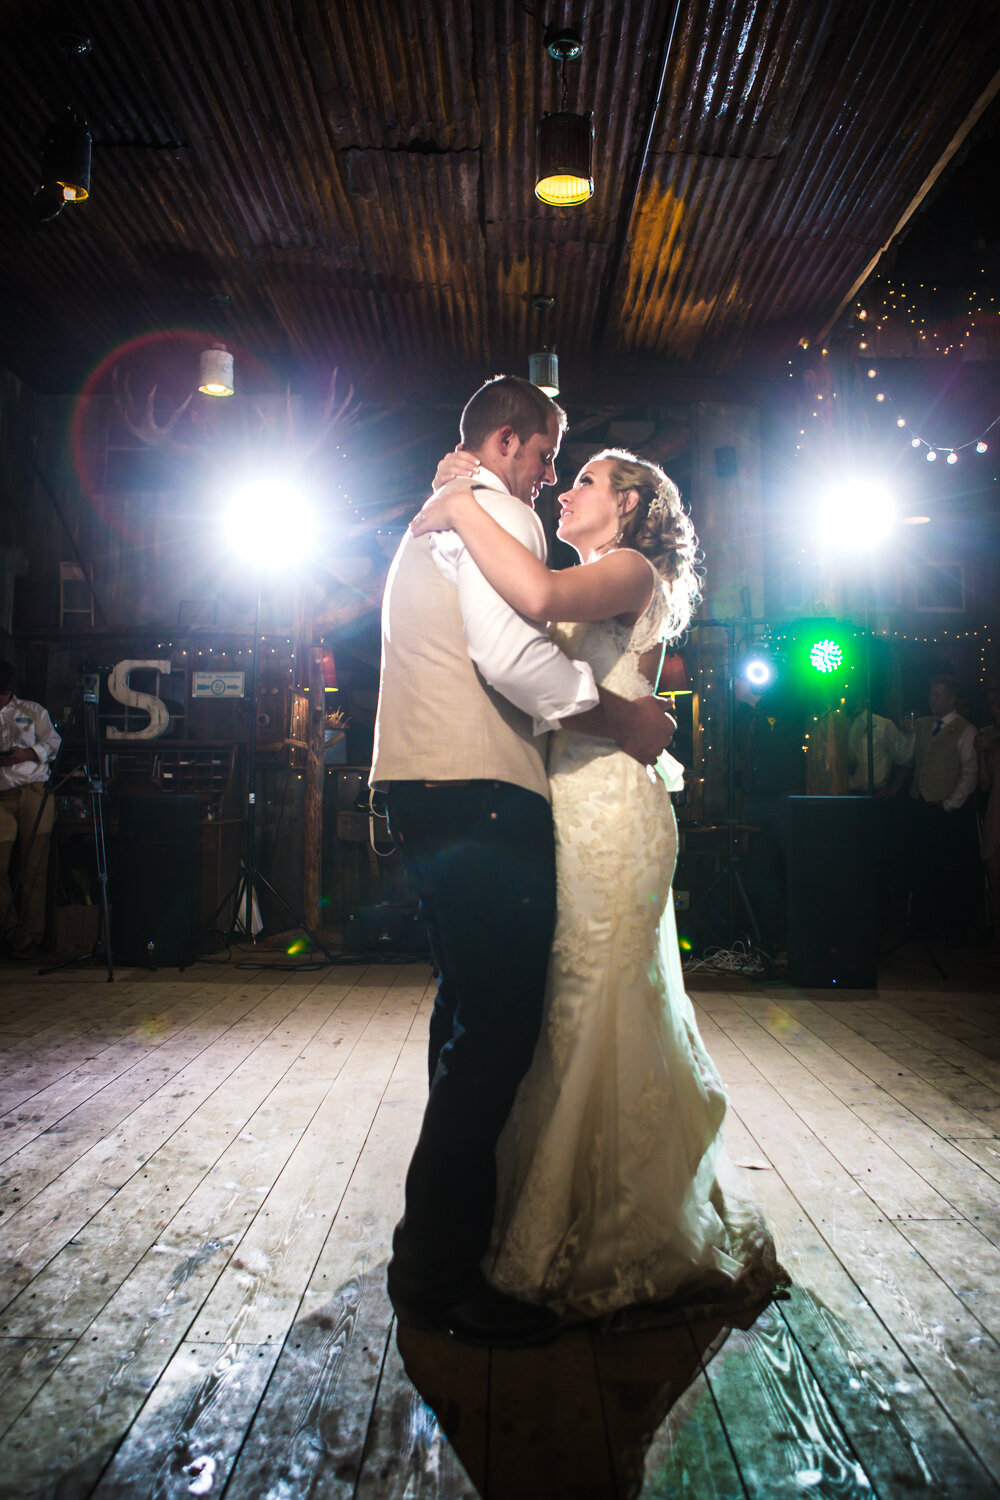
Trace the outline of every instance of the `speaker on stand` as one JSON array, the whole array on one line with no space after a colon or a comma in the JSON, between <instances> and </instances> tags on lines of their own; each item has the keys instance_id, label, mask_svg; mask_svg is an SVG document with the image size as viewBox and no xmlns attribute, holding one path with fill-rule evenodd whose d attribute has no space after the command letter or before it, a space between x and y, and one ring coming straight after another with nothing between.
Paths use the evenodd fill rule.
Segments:
<instances>
[{"instance_id":1,"label":"speaker on stand","mask_svg":"<svg viewBox=\"0 0 1000 1500\"><path fill-rule=\"evenodd\" d=\"M186 967L196 959L199 934L198 847L199 798L194 795L167 793L121 796L119 806L119 833L115 844L113 866L114 950L117 961L130 965Z\"/></svg>"},{"instance_id":2,"label":"speaker on stand","mask_svg":"<svg viewBox=\"0 0 1000 1500\"><path fill-rule=\"evenodd\" d=\"M875 806L869 797L838 796L822 797L792 796L788 798L788 978L792 983L809 987L876 988L879 939L876 883Z\"/></svg>"}]
</instances>

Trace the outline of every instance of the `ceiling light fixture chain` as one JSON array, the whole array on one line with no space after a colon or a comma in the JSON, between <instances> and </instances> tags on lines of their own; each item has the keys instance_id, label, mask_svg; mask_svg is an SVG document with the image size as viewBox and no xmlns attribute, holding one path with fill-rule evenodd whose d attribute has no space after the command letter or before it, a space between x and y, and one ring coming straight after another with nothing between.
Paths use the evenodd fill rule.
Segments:
<instances>
[{"instance_id":1,"label":"ceiling light fixture chain","mask_svg":"<svg viewBox=\"0 0 1000 1500\"><path fill-rule=\"evenodd\" d=\"M54 219L66 204L86 201L90 194L92 139L87 118L76 102L74 87L77 61L91 54L93 44L89 38L70 33L59 33L55 40L65 60L67 103L61 113L47 126L42 151L41 180L35 192L32 205L37 217L44 221Z\"/></svg>"},{"instance_id":2,"label":"ceiling light fixture chain","mask_svg":"<svg viewBox=\"0 0 1000 1500\"><path fill-rule=\"evenodd\" d=\"M592 160L593 154L593 128L591 115L575 114L568 109L568 78L566 67L568 61L579 58L583 49L582 39L572 30L550 31L545 34L545 50L561 67L562 94L560 109L555 113L545 112L537 130L537 165L535 194L541 202L557 207L579 206L589 200L594 191Z\"/></svg>"}]
</instances>

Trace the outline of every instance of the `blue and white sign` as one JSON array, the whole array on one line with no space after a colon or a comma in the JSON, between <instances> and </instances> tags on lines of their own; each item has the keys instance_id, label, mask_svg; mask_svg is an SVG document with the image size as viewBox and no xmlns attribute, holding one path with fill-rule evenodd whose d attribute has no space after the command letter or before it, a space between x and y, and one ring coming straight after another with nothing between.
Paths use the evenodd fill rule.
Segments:
<instances>
[{"instance_id":1,"label":"blue and white sign","mask_svg":"<svg viewBox=\"0 0 1000 1500\"><path fill-rule=\"evenodd\" d=\"M245 674L241 671L229 672L220 672L201 671L192 673L192 686L191 693L193 699L202 699L243 698Z\"/></svg>"}]
</instances>

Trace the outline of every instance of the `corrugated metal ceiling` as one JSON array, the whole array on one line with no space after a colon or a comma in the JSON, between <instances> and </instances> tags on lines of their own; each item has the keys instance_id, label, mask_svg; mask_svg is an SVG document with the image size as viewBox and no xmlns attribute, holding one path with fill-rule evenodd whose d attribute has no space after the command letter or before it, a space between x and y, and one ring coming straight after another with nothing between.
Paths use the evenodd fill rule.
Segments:
<instances>
[{"instance_id":1,"label":"corrugated metal ceiling","mask_svg":"<svg viewBox=\"0 0 1000 1500\"><path fill-rule=\"evenodd\" d=\"M517 368L544 335L591 370L648 368L719 372L821 327L897 223L995 78L1000 11L990 0L934 8L919 0L681 0L676 20L661 0L556 3L542 15L517 0L402 0L376 8L355 0L128 0L29 0L4 7L0 39L7 62L0 111L7 146L0 168L7 223L0 233L0 361L40 390L70 390L108 353L151 329L190 328L219 333L260 360L317 370L340 364L372 399L472 380L503 366ZM583 210L548 210L533 197L534 130L542 110L560 107L560 73L543 48L545 25L581 30L585 54L567 69L568 107L595 112L597 194ZM91 37L94 51L75 71L95 139L92 199L39 224L30 208L43 127L66 97L64 63L54 38L62 30ZM531 300L541 291L558 300L543 326Z\"/></svg>"}]
</instances>

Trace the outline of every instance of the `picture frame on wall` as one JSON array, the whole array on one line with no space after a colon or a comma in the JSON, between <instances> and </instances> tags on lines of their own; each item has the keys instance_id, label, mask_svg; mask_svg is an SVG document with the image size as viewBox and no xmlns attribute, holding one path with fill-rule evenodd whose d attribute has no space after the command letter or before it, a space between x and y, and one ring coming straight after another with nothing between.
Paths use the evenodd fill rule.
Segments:
<instances>
[{"instance_id":1,"label":"picture frame on wall","mask_svg":"<svg viewBox=\"0 0 1000 1500\"><path fill-rule=\"evenodd\" d=\"M939 613L943 612L960 613L964 611L964 570L961 563L924 561L916 579L914 604L917 611Z\"/></svg>"}]
</instances>

